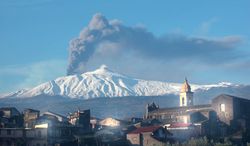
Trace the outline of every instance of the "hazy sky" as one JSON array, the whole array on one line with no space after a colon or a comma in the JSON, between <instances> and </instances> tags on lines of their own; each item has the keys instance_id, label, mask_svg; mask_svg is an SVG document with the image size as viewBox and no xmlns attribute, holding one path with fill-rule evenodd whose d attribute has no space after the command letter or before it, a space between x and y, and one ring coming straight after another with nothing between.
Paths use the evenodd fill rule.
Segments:
<instances>
[{"instance_id":1,"label":"hazy sky","mask_svg":"<svg viewBox=\"0 0 250 146\"><path fill-rule=\"evenodd\" d=\"M119 28L127 28L118 35L129 43L128 36L122 37L123 33L131 30L131 34L138 34L132 44L121 46L119 41L118 46L124 49L116 54L109 54L110 49L105 52L105 47L112 48L118 44L113 42L118 40L108 39L108 43L98 43L100 53L94 53L86 64L85 70L91 70L101 65L102 62L108 64L113 70L139 78L177 82L182 82L186 75L193 83L214 83L224 81L236 83L250 84L250 80L249 76L250 72L250 46L249 42L250 30L250 21L249 17L250 11L250 1L246 0L231 1L225 0L206 0L208 1L192 0L187 1L179 0L159 0L155 1L149 0L128 0L124 1L112 0L25 0L1 0L0 7L0 92L7 92L30 87L57 77L66 75L68 61L70 41L75 38L83 38L79 34L83 34L83 29L91 27L89 23L94 15L101 13L103 18L109 21L116 19L119 24ZM157 48L148 47L147 43L143 46L140 40L144 40L144 36L153 40L150 44ZM203 45L194 45L202 41ZM123 47L128 47L128 54ZM187 50L182 46L188 45ZM143 32L138 33L137 28ZM117 55L121 56L118 60ZM201 51L200 47L205 49ZM133 55L127 55L132 52ZM134 48L129 50L130 47Z\"/></svg>"}]
</instances>

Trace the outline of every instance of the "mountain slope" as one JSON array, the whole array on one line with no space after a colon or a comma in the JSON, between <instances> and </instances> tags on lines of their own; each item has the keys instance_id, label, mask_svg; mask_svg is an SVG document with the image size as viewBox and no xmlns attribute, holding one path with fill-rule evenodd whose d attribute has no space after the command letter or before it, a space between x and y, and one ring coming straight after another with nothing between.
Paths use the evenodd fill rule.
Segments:
<instances>
[{"instance_id":1,"label":"mountain slope","mask_svg":"<svg viewBox=\"0 0 250 146\"><path fill-rule=\"evenodd\" d=\"M28 90L22 90L2 96L2 98L11 97L25 98L37 96L42 95L55 96L59 95L60 96L82 99L87 99L99 97L113 97L136 96L158 96L172 94L178 95L182 84L178 83L172 83L156 81L151 81L136 79L119 74L112 71L103 65L98 69L94 71L82 74L60 77L54 80L47 82ZM209 90L213 88L225 88L238 87L243 85L239 85L228 83L223 82L218 84L210 85L199 85L191 84L192 90L201 92Z\"/></svg>"}]
</instances>

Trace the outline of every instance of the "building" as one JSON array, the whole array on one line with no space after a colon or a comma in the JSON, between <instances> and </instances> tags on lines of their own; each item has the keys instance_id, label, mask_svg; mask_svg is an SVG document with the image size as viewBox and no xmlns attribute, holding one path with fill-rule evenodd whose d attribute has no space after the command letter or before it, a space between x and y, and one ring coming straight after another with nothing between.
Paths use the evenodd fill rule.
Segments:
<instances>
[{"instance_id":1,"label":"building","mask_svg":"<svg viewBox=\"0 0 250 146\"><path fill-rule=\"evenodd\" d=\"M250 123L250 100L244 99L229 95L222 95L215 97L212 101L212 108L217 114L220 120L228 125L233 125L238 122L241 121L247 122L249 121ZM247 124L246 122L245 124Z\"/></svg>"},{"instance_id":2,"label":"building","mask_svg":"<svg viewBox=\"0 0 250 146\"><path fill-rule=\"evenodd\" d=\"M169 108L160 108L153 111L149 112L148 117L148 119L155 119L159 120L159 121L167 124L168 123L175 123L173 122L183 123L198 122L201 120L207 119L208 117L208 115L211 110L211 106L209 105L197 105L190 107L186 106ZM196 115L198 116L195 116Z\"/></svg>"},{"instance_id":3,"label":"building","mask_svg":"<svg viewBox=\"0 0 250 146\"><path fill-rule=\"evenodd\" d=\"M34 142L32 145L32 140L34 139L41 140L43 136L41 135L37 136L38 132L34 129L16 128L1 128L0 131L0 146L32 146L37 144L38 143L34 144ZM40 145L43 146L45 145Z\"/></svg>"},{"instance_id":4,"label":"building","mask_svg":"<svg viewBox=\"0 0 250 146\"><path fill-rule=\"evenodd\" d=\"M180 101L180 107L185 106L193 106L194 102L193 104L193 91L192 93L191 88L189 84L188 83L187 79L185 77L185 81L183 85L182 86L180 93L180 98L179 103Z\"/></svg>"},{"instance_id":5,"label":"building","mask_svg":"<svg viewBox=\"0 0 250 146\"><path fill-rule=\"evenodd\" d=\"M21 113L14 107L3 107L1 108L0 109L0 129L1 127L4 128L15 128L22 127L23 125L23 117Z\"/></svg>"},{"instance_id":6,"label":"building","mask_svg":"<svg viewBox=\"0 0 250 146\"><path fill-rule=\"evenodd\" d=\"M46 112L40 116L40 112L36 110L30 109L24 109L24 116L20 116L24 119L25 123L24 126L22 123L19 127L7 126L0 128L0 146L11 146L9 145L18 146L66 146L70 145L74 146L79 144L77 137L79 137L79 134L83 135L84 127L80 125L72 125L67 118L59 114L51 112ZM16 117L19 112L13 108L1 108L3 112L8 114L2 114L1 117L8 118ZM89 117L88 119L85 121L89 121ZM83 121L86 119L80 119ZM7 120L7 124L9 124ZM82 117L85 118L87 117Z\"/></svg>"},{"instance_id":7,"label":"building","mask_svg":"<svg viewBox=\"0 0 250 146\"><path fill-rule=\"evenodd\" d=\"M159 109L159 105L157 105L153 102L154 103L148 104L147 103L146 108L144 117L145 119L149 119L149 113L150 113L158 109Z\"/></svg>"},{"instance_id":8,"label":"building","mask_svg":"<svg viewBox=\"0 0 250 146\"><path fill-rule=\"evenodd\" d=\"M189 123L200 122L208 119L209 113L210 112L212 111L211 104L201 105L194 105L193 97L193 93L187 79L185 79L180 91L179 101L180 105L179 107L165 108L160 108L154 103L151 104L146 106L146 110L145 115L146 119L156 119L165 124L175 123Z\"/></svg>"},{"instance_id":9,"label":"building","mask_svg":"<svg viewBox=\"0 0 250 146\"><path fill-rule=\"evenodd\" d=\"M47 124L43 124L41 125L37 125L36 128L1 128L0 131L0 146L62 146L72 145L76 142L70 130L72 128L60 125L58 125L52 126Z\"/></svg>"},{"instance_id":10,"label":"building","mask_svg":"<svg viewBox=\"0 0 250 146\"><path fill-rule=\"evenodd\" d=\"M168 124L179 123L192 124L201 128L202 129L198 130L200 135L205 135L211 137L216 137L221 136L223 137L239 131L242 133L249 131L250 119L250 100L245 99L230 95L222 94L216 97L212 100L211 104L201 105L194 105L193 94L195 94L191 91L191 87L186 78L180 90L179 104L180 102L179 107L167 108L160 108L154 103L146 105L145 120L150 119L156 119L160 121L164 125Z\"/></svg>"},{"instance_id":11,"label":"building","mask_svg":"<svg viewBox=\"0 0 250 146\"><path fill-rule=\"evenodd\" d=\"M110 146L118 146L116 145L123 146L127 146L126 134L131 131L135 129L136 128L132 125L129 125L129 121L121 120L109 117L99 121L97 124L98 129L95 132L95 138L97 142L97 145Z\"/></svg>"},{"instance_id":12,"label":"building","mask_svg":"<svg viewBox=\"0 0 250 146\"><path fill-rule=\"evenodd\" d=\"M172 137L171 139L172 134L166 129L160 126L149 126L147 127L142 127L138 128L135 130L127 134L127 140L129 141L130 145L137 146L150 146L159 145L163 145L168 142L172 142Z\"/></svg>"},{"instance_id":13,"label":"building","mask_svg":"<svg viewBox=\"0 0 250 146\"><path fill-rule=\"evenodd\" d=\"M40 123L35 125L35 126L36 127L31 129L35 131L36 136L34 139L28 140L28 142L34 144L32 145L49 146L63 146L72 145L76 143L76 140L74 136L74 126L71 125L66 123L58 122L57 122L53 120L49 122L49 120L47 120L43 122L45 123Z\"/></svg>"},{"instance_id":14,"label":"building","mask_svg":"<svg viewBox=\"0 0 250 146\"><path fill-rule=\"evenodd\" d=\"M99 129L100 128L99 121L100 123L101 119L95 117L91 117L90 119L90 123L92 131L95 131Z\"/></svg>"},{"instance_id":15,"label":"building","mask_svg":"<svg viewBox=\"0 0 250 146\"><path fill-rule=\"evenodd\" d=\"M172 138L178 141L184 141L188 140L192 138L200 136L200 134L199 127L195 126L194 124L188 123L171 123L173 124L168 124L164 126L169 132L173 135Z\"/></svg>"},{"instance_id":16,"label":"building","mask_svg":"<svg viewBox=\"0 0 250 146\"><path fill-rule=\"evenodd\" d=\"M24 127L26 128L30 128L34 127L36 121L39 117L40 115L40 111L32 109L27 109L29 108L25 109L24 109L23 113L24 117Z\"/></svg>"},{"instance_id":17,"label":"building","mask_svg":"<svg viewBox=\"0 0 250 146\"><path fill-rule=\"evenodd\" d=\"M124 121L117 119L109 117L110 118L106 118L100 121L99 120L99 125L102 127L117 127L125 125L125 121Z\"/></svg>"},{"instance_id":18,"label":"building","mask_svg":"<svg viewBox=\"0 0 250 146\"><path fill-rule=\"evenodd\" d=\"M73 113L68 116L69 121L72 125L83 128L86 130L90 130L91 127L89 126L91 126L90 121L91 117L90 116L90 110L78 110L77 112Z\"/></svg>"},{"instance_id":19,"label":"building","mask_svg":"<svg viewBox=\"0 0 250 146\"><path fill-rule=\"evenodd\" d=\"M45 112L43 113L43 117L48 117L46 118L51 117L52 117L58 120L59 122L68 123L68 118L64 116L57 113L56 113L49 111L47 112Z\"/></svg>"}]
</instances>

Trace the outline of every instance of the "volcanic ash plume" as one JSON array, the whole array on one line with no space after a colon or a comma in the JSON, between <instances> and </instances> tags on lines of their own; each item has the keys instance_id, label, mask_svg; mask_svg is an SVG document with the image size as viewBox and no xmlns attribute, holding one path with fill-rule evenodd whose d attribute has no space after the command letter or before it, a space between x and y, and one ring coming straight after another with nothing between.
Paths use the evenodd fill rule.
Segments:
<instances>
[{"instance_id":1,"label":"volcanic ash plume","mask_svg":"<svg viewBox=\"0 0 250 146\"><path fill-rule=\"evenodd\" d=\"M109 63L123 64L132 66L133 64L124 62L122 59L118 60L110 60L118 56L127 60L132 60L136 63L138 58L142 60L150 61L161 60L167 61L172 60L183 61L183 58L194 61L200 62L211 63L225 62L236 57L237 54L234 53L234 49L241 40L241 38L237 36L232 36L214 39L189 37L181 35L165 35L161 37L157 37L142 27L130 27L124 26L119 20L113 20L109 21L101 14L95 14L89 24L81 32L78 38L73 39L70 43L69 50L69 62L67 70L67 75L82 73L87 71L86 65L87 65L90 59L94 62L95 59L105 63L105 60L109 60ZM97 58L95 54L103 54ZM140 66L146 65L145 64L136 64ZM112 66L112 64L107 65Z\"/></svg>"}]
</instances>

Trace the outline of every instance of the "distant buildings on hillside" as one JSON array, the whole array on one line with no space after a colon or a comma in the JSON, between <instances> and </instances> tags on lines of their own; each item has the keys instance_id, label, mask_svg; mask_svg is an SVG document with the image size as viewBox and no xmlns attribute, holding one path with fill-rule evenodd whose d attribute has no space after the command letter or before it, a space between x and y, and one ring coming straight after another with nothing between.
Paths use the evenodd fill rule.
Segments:
<instances>
[{"instance_id":1,"label":"distant buildings on hillside","mask_svg":"<svg viewBox=\"0 0 250 146\"><path fill-rule=\"evenodd\" d=\"M68 115L68 117L49 111L41 114L39 110L31 109L26 109L21 113L14 107L4 107L0 108L0 146L87 146L145 146L164 145L167 143L173 144L173 143L186 141L192 138L197 138L206 136L208 140L212 140L218 142L223 142L224 138L229 138L234 144L245 144L250 141L250 100L244 99L229 95L219 95L212 100L211 104L203 105L195 105L193 97L193 92L186 78L180 92L179 103L180 107L165 108L161 108L155 103L146 105L145 115L142 117L135 117L125 120L116 119L109 117L103 119L99 119L91 116L90 110L78 110Z\"/></svg>"}]
</instances>

